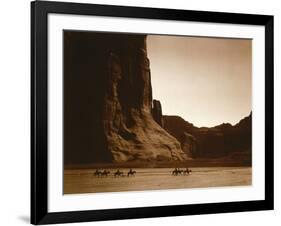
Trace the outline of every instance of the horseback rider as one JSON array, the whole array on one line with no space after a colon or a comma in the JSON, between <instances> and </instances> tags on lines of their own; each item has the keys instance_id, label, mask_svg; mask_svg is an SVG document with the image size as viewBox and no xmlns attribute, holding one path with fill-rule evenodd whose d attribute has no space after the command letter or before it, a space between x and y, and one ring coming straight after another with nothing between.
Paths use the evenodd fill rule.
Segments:
<instances>
[{"instance_id":1,"label":"horseback rider","mask_svg":"<svg viewBox=\"0 0 281 226\"><path fill-rule=\"evenodd\" d=\"M101 175L101 171L98 169L96 169L94 173L95 176L97 176Z\"/></svg>"},{"instance_id":2,"label":"horseback rider","mask_svg":"<svg viewBox=\"0 0 281 226\"><path fill-rule=\"evenodd\" d=\"M122 173L119 169L114 173L114 176L119 176L123 175L123 171Z\"/></svg>"},{"instance_id":3,"label":"horseback rider","mask_svg":"<svg viewBox=\"0 0 281 226\"><path fill-rule=\"evenodd\" d=\"M132 169L131 167L127 174L127 176L131 176L129 175L135 176L133 175L137 172L133 170Z\"/></svg>"}]
</instances>

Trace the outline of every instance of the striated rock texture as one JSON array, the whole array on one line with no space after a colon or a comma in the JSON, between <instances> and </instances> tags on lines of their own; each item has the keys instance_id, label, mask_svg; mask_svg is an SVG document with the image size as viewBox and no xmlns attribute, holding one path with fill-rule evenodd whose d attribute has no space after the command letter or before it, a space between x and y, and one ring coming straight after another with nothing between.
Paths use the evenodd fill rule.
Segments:
<instances>
[{"instance_id":1,"label":"striated rock texture","mask_svg":"<svg viewBox=\"0 0 281 226\"><path fill-rule=\"evenodd\" d=\"M65 160L66 164L106 162L147 161L181 161L186 159L186 154L182 151L180 143L154 120L152 114L152 91L149 61L146 50L146 35L109 34L103 33L80 32L64 31L64 53L65 57L64 78L64 126L65 132L64 136ZM161 114L161 107L157 110L157 114Z\"/></svg>"},{"instance_id":2,"label":"striated rock texture","mask_svg":"<svg viewBox=\"0 0 281 226\"><path fill-rule=\"evenodd\" d=\"M185 155L181 149L178 141L164 130L153 120L152 113L152 93L149 62L146 50L146 36L130 36L127 41L129 48L123 49L114 49L109 53L108 62L108 78L106 94L104 100L103 123L104 130L108 145L108 150L112 153L114 161L119 162L124 161L147 160L151 161L158 160L185 160Z\"/></svg>"}]
</instances>

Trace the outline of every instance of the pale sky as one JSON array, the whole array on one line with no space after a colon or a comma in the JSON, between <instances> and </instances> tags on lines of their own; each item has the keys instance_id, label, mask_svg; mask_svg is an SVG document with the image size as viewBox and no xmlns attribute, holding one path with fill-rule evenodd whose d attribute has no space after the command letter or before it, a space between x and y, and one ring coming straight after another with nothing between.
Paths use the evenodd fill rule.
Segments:
<instances>
[{"instance_id":1,"label":"pale sky","mask_svg":"<svg viewBox=\"0 0 281 226\"><path fill-rule=\"evenodd\" d=\"M251 101L252 95L252 47L251 40L241 39L206 38L192 37L167 36L149 35L147 38L148 57L150 61L151 74L153 94L153 99L161 100L163 115L177 115L199 127L204 126L208 127L220 124L224 122L234 124L249 114L252 109Z\"/></svg>"}]
</instances>

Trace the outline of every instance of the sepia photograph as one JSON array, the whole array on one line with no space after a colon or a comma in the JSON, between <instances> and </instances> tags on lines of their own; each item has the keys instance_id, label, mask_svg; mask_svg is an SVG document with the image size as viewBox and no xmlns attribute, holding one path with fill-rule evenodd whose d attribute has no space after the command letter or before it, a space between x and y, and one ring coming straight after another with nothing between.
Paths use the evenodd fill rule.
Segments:
<instances>
[{"instance_id":1,"label":"sepia photograph","mask_svg":"<svg viewBox=\"0 0 281 226\"><path fill-rule=\"evenodd\" d=\"M252 186L252 113L252 61L252 39L211 37L144 34L64 30L63 35L63 159L64 163L63 194L71 194L140 191L170 189L187 189L240 186Z\"/></svg>"},{"instance_id":2,"label":"sepia photograph","mask_svg":"<svg viewBox=\"0 0 281 226\"><path fill-rule=\"evenodd\" d=\"M193 10L187 7L179 9L174 6L151 7L67 2L35 1L31 3L30 61L31 82L30 127L31 168L30 173L30 220L32 224L68 223L148 218L274 210L274 62L274 16L267 14L254 14L246 9L239 11L228 12L223 9L213 12L201 6Z\"/></svg>"}]
</instances>

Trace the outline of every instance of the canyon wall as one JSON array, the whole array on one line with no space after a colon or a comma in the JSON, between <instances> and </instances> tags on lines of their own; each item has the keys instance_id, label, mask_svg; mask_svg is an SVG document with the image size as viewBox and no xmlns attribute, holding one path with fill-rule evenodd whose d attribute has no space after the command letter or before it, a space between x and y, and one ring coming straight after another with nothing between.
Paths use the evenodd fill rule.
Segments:
<instances>
[{"instance_id":1,"label":"canyon wall","mask_svg":"<svg viewBox=\"0 0 281 226\"><path fill-rule=\"evenodd\" d=\"M65 164L73 164L103 162L152 161L183 161L188 157L182 150L179 141L162 128L160 124L153 119L153 112L159 113L159 109L152 108L152 91L150 67L146 47L146 35L109 34L103 33L82 32L64 31L64 142Z\"/></svg>"},{"instance_id":2,"label":"canyon wall","mask_svg":"<svg viewBox=\"0 0 281 226\"><path fill-rule=\"evenodd\" d=\"M214 158L230 156L245 157L246 161L251 161L252 137L252 112L250 115L240 120L237 124L233 125L228 123L224 123L220 125L208 128L206 127L197 127L178 116L163 116L164 127L168 132L179 140L181 144L183 149L185 150L184 146L190 147L188 151L190 157L197 158Z\"/></svg>"}]
</instances>

